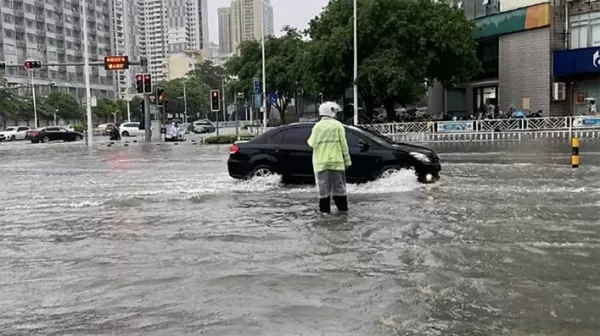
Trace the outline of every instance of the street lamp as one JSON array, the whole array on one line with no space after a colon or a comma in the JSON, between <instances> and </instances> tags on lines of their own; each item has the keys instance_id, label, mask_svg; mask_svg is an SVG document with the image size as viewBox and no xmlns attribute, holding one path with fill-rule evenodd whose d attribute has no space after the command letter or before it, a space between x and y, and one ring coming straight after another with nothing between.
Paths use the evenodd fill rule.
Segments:
<instances>
[{"instance_id":1,"label":"street lamp","mask_svg":"<svg viewBox=\"0 0 600 336\"><path fill-rule=\"evenodd\" d=\"M264 130L266 133L267 125L267 108L266 73L265 48L265 33L264 6L264 0L260 0L261 7L260 5L261 13L261 41L262 63L262 86L263 104L262 109L263 107L263 124Z\"/></svg>"},{"instance_id":2,"label":"street lamp","mask_svg":"<svg viewBox=\"0 0 600 336\"><path fill-rule=\"evenodd\" d=\"M84 65L84 73L86 96L86 105L87 127L87 133L88 145L92 147L93 141L93 129L92 120L91 97L91 93L89 73L89 39L88 35L87 14L87 0L81 0L82 18L83 29Z\"/></svg>"},{"instance_id":3,"label":"street lamp","mask_svg":"<svg viewBox=\"0 0 600 336\"><path fill-rule=\"evenodd\" d=\"M353 0L353 25L354 51L353 49L354 54L353 75L354 83L353 90L354 120L354 125L358 125L358 86L357 82L358 72L358 52L357 29L357 0Z\"/></svg>"},{"instance_id":4,"label":"street lamp","mask_svg":"<svg viewBox=\"0 0 600 336\"><path fill-rule=\"evenodd\" d=\"M57 114L59 111L59 109L56 109L53 114L54 120L54 126L57 126Z\"/></svg>"},{"instance_id":5,"label":"street lamp","mask_svg":"<svg viewBox=\"0 0 600 336\"><path fill-rule=\"evenodd\" d=\"M120 111L118 110L114 110L116 111L112 112L113 118L113 123L116 124L117 122L117 116Z\"/></svg>"}]
</instances>

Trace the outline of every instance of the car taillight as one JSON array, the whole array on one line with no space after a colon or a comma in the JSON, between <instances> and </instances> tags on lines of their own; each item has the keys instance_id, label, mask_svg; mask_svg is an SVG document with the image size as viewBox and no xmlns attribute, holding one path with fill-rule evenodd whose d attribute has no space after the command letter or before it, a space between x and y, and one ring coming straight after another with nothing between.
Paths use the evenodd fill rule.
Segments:
<instances>
[{"instance_id":1,"label":"car taillight","mask_svg":"<svg viewBox=\"0 0 600 336\"><path fill-rule=\"evenodd\" d=\"M239 152L239 146L235 144L231 146L229 150L229 154L235 154Z\"/></svg>"}]
</instances>

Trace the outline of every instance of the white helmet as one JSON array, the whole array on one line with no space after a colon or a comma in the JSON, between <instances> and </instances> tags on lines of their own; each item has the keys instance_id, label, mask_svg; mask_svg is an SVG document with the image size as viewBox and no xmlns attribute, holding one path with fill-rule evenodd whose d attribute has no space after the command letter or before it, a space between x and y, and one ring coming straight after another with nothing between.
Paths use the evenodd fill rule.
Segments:
<instances>
[{"instance_id":1,"label":"white helmet","mask_svg":"<svg viewBox=\"0 0 600 336\"><path fill-rule=\"evenodd\" d=\"M340 105L335 102L327 101L329 102L323 102L319 107L319 115L321 116L325 116L335 118L337 114L338 113L342 111Z\"/></svg>"}]
</instances>

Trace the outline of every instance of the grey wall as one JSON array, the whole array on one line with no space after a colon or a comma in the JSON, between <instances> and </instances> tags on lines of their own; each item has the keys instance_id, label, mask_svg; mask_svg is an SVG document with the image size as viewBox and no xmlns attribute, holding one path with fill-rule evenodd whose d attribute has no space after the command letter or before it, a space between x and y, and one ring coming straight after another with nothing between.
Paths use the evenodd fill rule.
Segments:
<instances>
[{"instance_id":1,"label":"grey wall","mask_svg":"<svg viewBox=\"0 0 600 336\"><path fill-rule=\"evenodd\" d=\"M521 108L523 97L529 97L531 109L535 111L542 109L547 117L550 110L551 88L549 71L551 67L550 34L550 28L543 28L506 35L500 37L499 46L499 102L501 111L507 111L512 103Z\"/></svg>"}]
</instances>

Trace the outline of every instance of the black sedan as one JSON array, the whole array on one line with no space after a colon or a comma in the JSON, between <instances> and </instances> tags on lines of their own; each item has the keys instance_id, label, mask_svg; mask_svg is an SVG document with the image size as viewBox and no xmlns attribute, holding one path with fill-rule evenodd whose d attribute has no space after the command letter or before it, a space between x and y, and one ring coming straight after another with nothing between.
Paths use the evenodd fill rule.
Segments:
<instances>
[{"instance_id":1,"label":"black sedan","mask_svg":"<svg viewBox=\"0 0 600 336\"><path fill-rule=\"evenodd\" d=\"M51 127L46 127L36 130L28 131L25 138L33 143L37 143L41 142L48 143L52 141L57 141L61 140L66 142L69 141L79 141L83 139L83 134L78 132L72 131L62 127L50 126Z\"/></svg>"},{"instance_id":2,"label":"black sedan","mask_svg":"<svg viewBox=\"0 0 600 336\"><path fill-rule=\"evenodd\" d=\"M228 162L229 175L234 178L242 179L273 174L281 175L284 183L301 182L314 182L314 175L312 163L312 149L306 144L315 123L295 123L270 130L254 139L247 142L238 142L231 147ZM395 142L386 137L355 126L345 126L347 140L351 156L352 162L346 173L348 182L362 183L391 175L401 169L414 169L420 182L433 182L439 179L439 173L441 169L439 158L433 150L424 147L408 144Z\"/></svg>"}]
</instances>

